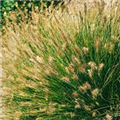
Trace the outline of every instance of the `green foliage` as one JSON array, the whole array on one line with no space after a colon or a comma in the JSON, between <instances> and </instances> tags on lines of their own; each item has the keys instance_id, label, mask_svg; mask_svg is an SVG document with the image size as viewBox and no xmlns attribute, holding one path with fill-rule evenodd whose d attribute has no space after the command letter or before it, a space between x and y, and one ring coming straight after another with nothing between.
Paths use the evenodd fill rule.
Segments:
<instances>
[{"instance_id":1,"label":"green foliage","mask_svg":"<svg viewBox=\"0 0 120 120\"><path fill-rule=\"evenodd\" d=\"M52 1L55 6L61 1L57 0L53 1L55 0L1 0L0 3L0 8L1 12L0 13L0 17L1 21L0 26L3 24L5 24L4 17L4 16L8 15L9 12L12 11L16 10L18 8L22 10L24 10L26 8L29 14L31 12L32 8L32 7L37 8L39 8L40 11L41 2L42 4L43 2L46 8L50 6L50 5Z\"/></svg>"},{"instance_id":2,"label":"green foliage","mask_svg":"<svg viewBox=\"0 0 120 120\"><path fill-rule=\"evenodd\" d=\"M1 0L0 3L0 12L1 10L0 15L0 20L1 18L0 24L0 28L3 23L4 15L8 14L10 10L12 10L14 7L15 1L13 0Z\"/></svg>"}]
</instances>

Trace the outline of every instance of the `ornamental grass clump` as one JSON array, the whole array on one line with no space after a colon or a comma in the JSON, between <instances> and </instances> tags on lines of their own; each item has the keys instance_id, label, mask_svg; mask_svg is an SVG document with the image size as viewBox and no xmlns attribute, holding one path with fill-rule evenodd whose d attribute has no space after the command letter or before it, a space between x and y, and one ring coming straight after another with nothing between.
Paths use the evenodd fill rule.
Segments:
<instances>
[{"instance_id":1,"label":"ornamental grass clump","mask_svg":"<svg viewBox=\"0 0 120 120\"><path fill-rule=\"evenodd\" d=\"M60 4L55 8L51 5L47 8L42 10L42 12L33 8L31 15L31 19L26 20L26 11L15 11L11 13L11 21L7 21L8 15L6 19L6 26L3 26L4 33L2 36L2 66L3 70L2 77L2 112L3 116L1 116L2 120L119 120L120 118L120 26L120 2L111 2L108 4L103 1L99 2L97 1L89 3L82 1L72 1L69 3L65 2L64 6ZM18 24L16 21L17 12L21 12L23 16Z\"/></svg>"}]
</instances>

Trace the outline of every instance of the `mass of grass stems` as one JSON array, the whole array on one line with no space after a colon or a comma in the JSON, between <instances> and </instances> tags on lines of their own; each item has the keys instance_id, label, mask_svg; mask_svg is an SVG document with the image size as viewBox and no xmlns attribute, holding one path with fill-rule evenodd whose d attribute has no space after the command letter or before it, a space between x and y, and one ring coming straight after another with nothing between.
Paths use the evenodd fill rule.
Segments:
<instances>
[{"instance_id":1,"label":"mass of grass stems","mask_svg":"<svg viewBox=\"0 0 120 120\"><path fill-rule=\"evenodd\" d=\"M120 3L111 1L108 5L104 1L84 2L79 0L67 3L67 0L64 6L60 4L55 9L52 4L47 8L44 9L44 4L41 5L41 11L33 8L29 20L27 16L26 10L22 11L20 9L10 12L9 16L5 16L6 25L1 29L3 30L2 37L2 84L2 91L1 95L2 99L2 114L1 119L4 120L119 120L120 118L120 26ZM17 15L22 14L20 21L17 23Z\"/></svg>"}]
</instances>

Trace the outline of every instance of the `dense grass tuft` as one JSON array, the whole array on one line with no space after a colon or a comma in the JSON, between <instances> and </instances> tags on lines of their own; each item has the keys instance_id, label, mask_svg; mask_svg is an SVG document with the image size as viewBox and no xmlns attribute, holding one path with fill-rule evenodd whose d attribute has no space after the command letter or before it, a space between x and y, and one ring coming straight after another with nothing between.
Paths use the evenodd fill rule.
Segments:
<instances>
[{"instance_id":1,"label":"dense grass tuft","mask_svg":"<svg viewBox=\"0 0 120 120\"><path fill-rule=\"evenodd\" d=\"M2 65L3 69L2 88L3 92L2 97L3 113L4 117L1 119L10 120L113 120L120 120L120 26L120 3L116 2L111 2L108 6L104 1L98 2L86 3L78 1L73 1L68 4L66 2L64 7L60 5L56 10L52 5L41 12L33 9L31 16L31 20L27 21L25 11L18 11L23 13L20 23L16 23L16 19L17 11L11 13L11 22L7 21L6 17L7 24L3 27L4 33L2 36Z\"/></svg>"}]
</instances>

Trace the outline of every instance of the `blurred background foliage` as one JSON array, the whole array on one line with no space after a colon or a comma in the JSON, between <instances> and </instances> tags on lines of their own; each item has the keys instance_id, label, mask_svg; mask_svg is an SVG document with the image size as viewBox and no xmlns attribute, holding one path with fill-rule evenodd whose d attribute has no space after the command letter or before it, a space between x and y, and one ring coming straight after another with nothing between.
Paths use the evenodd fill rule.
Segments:
<instances>
[{"instance_id":1,"label":"blurred background foliage","mask_svg":"<svg viewBox=\"0 0 120 120\"><path fill-rule=\"evenodd\" d=\"M50 6L50 5L52 2L54 6L57 6L58 4L59 3L63 1L64 0L0 0L0 24L1 22L0 26L3 24L5 24L4 17L4 16L8 15L8 14L10 11L18 9L18 8L22 10L25 9L27 9L27 12L30 13L33 7L39 9L40 10L41 3L44 3L45 8Z\"/></svg>"},{"instance_id":2,"label":"blurred background foliage","mask_svg":"<svg viewBox=\"0 0 120 120\"><path fill-rule=\"evenodd\" d=\"M0 28L3 23L4 18L5 14L6 14L11 10L14 8L15 2L14 0L0 0Z\"/></svg>"}]
</instances>

